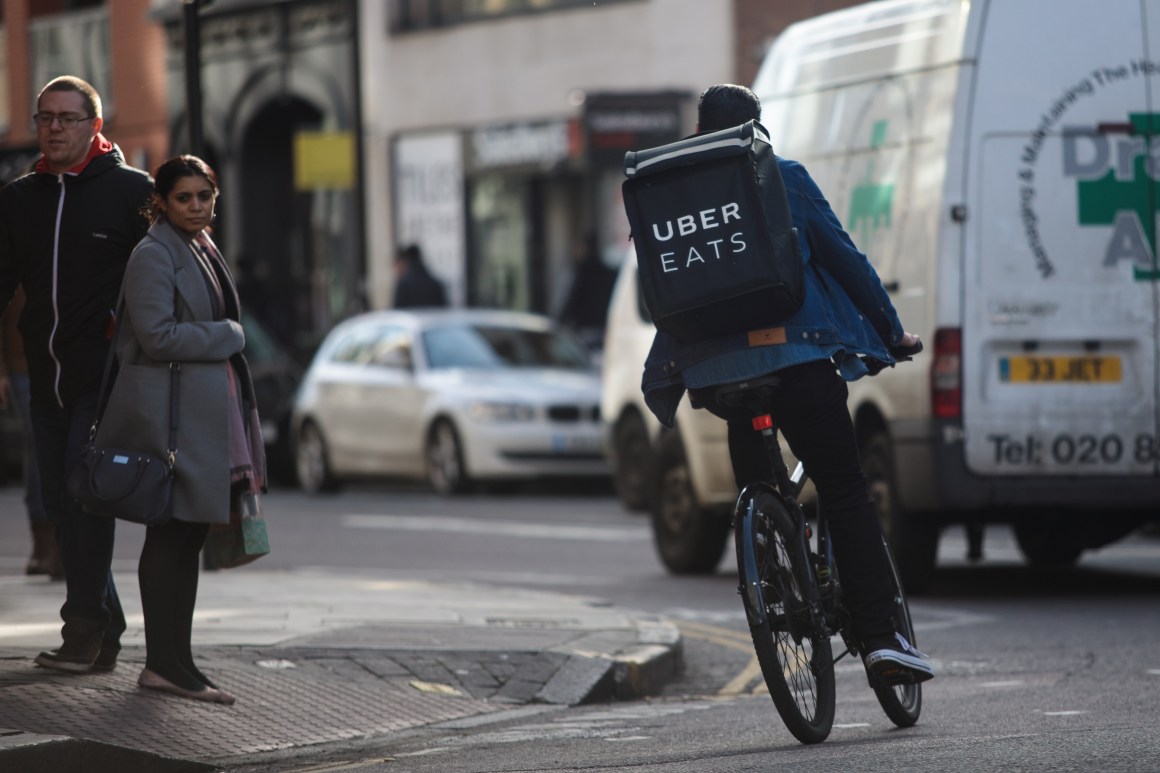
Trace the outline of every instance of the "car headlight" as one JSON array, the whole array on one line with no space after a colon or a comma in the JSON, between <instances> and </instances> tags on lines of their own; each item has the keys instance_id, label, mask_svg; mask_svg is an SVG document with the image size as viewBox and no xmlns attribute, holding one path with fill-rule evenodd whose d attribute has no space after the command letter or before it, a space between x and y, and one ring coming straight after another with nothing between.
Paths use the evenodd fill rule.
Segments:
<instances>
[{"instance_id":1,"label":"car headlight","mask_svg":"<svg viewBox=\"0 0 1160 773\"><path fill-rule=\"evenodd\" d=\"M484 422L514 422L531 421L534 417L534 412L532 406L520 403L476 401L468 405L468 415L474 420Z\"/></svg>"}]
</instances>

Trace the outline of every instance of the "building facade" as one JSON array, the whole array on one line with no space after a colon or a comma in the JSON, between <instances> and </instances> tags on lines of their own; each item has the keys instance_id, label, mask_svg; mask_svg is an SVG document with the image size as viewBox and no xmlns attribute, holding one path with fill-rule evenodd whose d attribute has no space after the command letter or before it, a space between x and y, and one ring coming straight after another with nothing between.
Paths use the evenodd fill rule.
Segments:
<instances>
[{"instance_id":1,"label":"building facade","mask_svg":"<svg viewBox=\"0 0 1160 773\"><path fill-rule=\"evenodd\" d=\"M676 140L694 131L696 97L715 82L751 83L769 42L791 21L852 4L834 0L721 0L401 0L367 0L360 5L367 219L367 282L373 306L389 306L392 281L390 258L398 244L419 243L433 271L447 284L455 303L531 310L558 315L566 296L576 259L592 243L608 266L618 266L630 246L620 195L624 151Z\"/></svg>"},{"instance_id":2,"label":"building facade","mask_svg":"<svg viewBox=\"0 0 1160 773\"><path fill-rule=\"evenodd\" d=\"M102 95L105 136L120 146L130 164L151 171L165 158L170 146L166 107L165 39L159 26L148 17L149 0L0 0L0 182L6 182L22 174L39 155L32 119L37 93L46 82L62 74L78 75L93 84Z\"/></svg>"},{"instance_id":3,"label":"building facade","mask_svg":"<svg viewBox=\"0 0 1160 773\"><path fill-rule=\"evenodd\" d=\"M335 322L360 310L391 305L396 249L417 242L456 305L491 306L560 314L578 257L593 251L610 267L620 264L630 245L619 192L624 151L669 142L694 131L696 95L714 82L751 83L768 44L790 22L852 4L847 0L304 0L204 0L198 17L203 153L219 173L223 191L215 233L236 269L246 302L290 348L305 356ZM106 135L121 146L130 162L151 171L171 153L190 151L185 42L186 5L180 0L0 0L0 181L19 175L38 155L31 119L36 92L52 76L71 72L91 81L105 97Z\"/></svg>"}]
</instances>

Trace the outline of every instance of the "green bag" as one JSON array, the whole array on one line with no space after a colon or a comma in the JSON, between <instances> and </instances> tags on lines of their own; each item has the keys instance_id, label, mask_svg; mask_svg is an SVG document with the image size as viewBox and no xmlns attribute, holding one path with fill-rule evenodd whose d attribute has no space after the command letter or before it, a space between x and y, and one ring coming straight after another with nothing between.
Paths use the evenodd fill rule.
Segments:
<instances>
[{"instance_id":1,"label":"green bag","mask_svg":"<svg viewBox=\"0 0 1160 773\"><path fill-rule=\"evenodd\" d=\"M229 524L215 524L210 526L204 548L207 568L235 568L252 562L270 552L266 522L256 495L246 494L241 497L239 512L232 512Z\"/></svg>"}]
</instances>

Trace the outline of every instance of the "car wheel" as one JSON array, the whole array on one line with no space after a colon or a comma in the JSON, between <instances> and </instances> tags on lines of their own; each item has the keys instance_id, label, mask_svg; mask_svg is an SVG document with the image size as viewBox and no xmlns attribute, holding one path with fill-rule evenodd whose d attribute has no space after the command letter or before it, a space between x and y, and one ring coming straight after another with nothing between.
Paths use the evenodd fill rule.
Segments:
<instances>
[{"instance_id":1,"label":"car wheel","mask_svg":"<svg viewBox=\"0 0 1160 773\"><path fill-rule=\"evenodd\" d=\"M902 507L897 494L895 465L889 437L882 431L870 437L861 450L862 462L868 485L883 530L887 536L898 567L904 589L909 594L919 594L926 590L932 578L936 564L940 529L932 514L908 511Z\"/></svg>"},{"instance_id":2,"label":"car wheel","mask_svg":"<svg viewBox=\"0 0 1160 773\"><path fill-rule=\"evenodd\" d=\"M433 425L429 434L426 453L428 481L435 492L444 495L464 493L469 489L470 483L464 462L460 439L454 427L448 420L440 420Z\"/></svg>"},{"instance_id":3,"label":"car wheel","mask_svg":"<svg viewBox=\"0 0 1160 773\"><path fill-rule=\"evenodd\" d=\"M321 431L313 422L307 421L301 426L295 446L295 468L299 484L305 493L312 494L331 492L338 490L338 482L331 471L326 443Z\"/></svg>"},{"instance_id":4,"label":"car wheel","mask_svg":"<svg viewBox=\"0 0 1160 773\"><path fill-rule=\"evenodd\" d=\"M656 453L656 472L650 504L654 541L659 556L668 570L676 574L701 574L713 572L721 560L730 529L730 520L724 513L702 509L696 501L690 473L679 434L675 431L662 434Z\"/></svg>"},{"instance_id":5,"label":"car wheel","mask_svg":"<svg viewBox=\"0 0 1160 773\"><path fill-rule=\"evenodd\" d=\"M1076 564L1084 549L1075 535L1074 524L1058 513L1038 513L1037 516L1021 518L1013 523L1014 536L1021 552L1030 565L1040 567L1068 567Z\"/></svg>"},{"instance_id":6,"label":"car wheel","mask_svg":"<svg viewBox=\"0 0 1160 773\"><path fill-rule=\"evenodd\" d=\"M628 413L617 422L613 437L616 460L616 466L614 472L614 483L618 497L626 508L636 511L647 510L648 500L648 493L646 485L651 453L647 430L643 420L637 413Z\"/></svg>"}]
</instances>

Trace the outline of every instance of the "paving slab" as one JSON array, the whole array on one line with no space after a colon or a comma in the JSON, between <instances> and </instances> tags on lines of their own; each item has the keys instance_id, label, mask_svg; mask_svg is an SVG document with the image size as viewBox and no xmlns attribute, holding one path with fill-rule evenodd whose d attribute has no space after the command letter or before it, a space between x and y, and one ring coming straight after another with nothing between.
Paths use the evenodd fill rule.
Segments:
<instances>
[{"instance_id":1,"label":"paving slab","mask_svg":"<svg viewBox=\"0 0 1160 773\"><path fill-rule=\"evenodd\" d=\"M443 584L353 576L316 570L268 572L255 565L236 570L202 573L194 630L194 651L202 670L239 699L229 707L186 700L139 689L135 681L145 661L143 623L135 593L123 592L129 627L116 671L73 676L34 667L34 654L58 643L63 585L38 578L0 575L0 770L148 770L160 772L224 768L256 757L319 745L381 737L435 723L485 717L526 704L573 704L653 694L681 668L681 639L676 626L661 618L610 606L604 600L466 583ZM128 573L115 576L122 590L134 589L136 577ZM89 767L69 767L77 759L89 761Z\"/></svg>"}]
</instances>

